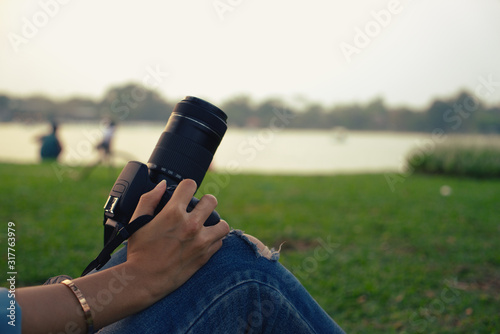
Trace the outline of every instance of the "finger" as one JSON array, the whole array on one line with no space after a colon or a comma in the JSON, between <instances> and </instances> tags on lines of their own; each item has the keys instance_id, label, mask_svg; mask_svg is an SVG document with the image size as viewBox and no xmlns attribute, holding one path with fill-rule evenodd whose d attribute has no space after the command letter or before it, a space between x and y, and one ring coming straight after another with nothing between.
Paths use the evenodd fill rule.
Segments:
<instances>
[{"instance_id":1,"label":"finger","mask_svg":"<svg viewBox=\"0 0 500 334\"><path fill-rule=\"evenodd\" d=\"M208 234L209 242L210 246L208 248L208 252L214 254L222 245L222 241L225 236L230 232L229 226L226 221L221 220L216 225L204 227L202 230L203 232Z\"/></svg>"},{"instance_id":2,"label":"finger","mask_svg":"<svg viewBox=\"0 0 500 334\"><path fill-rule=\"evenodd\" d=\"M202 223L206 221L206 220L214 210L217 206L218 203L216 198L212 195L207 194L202 197L191 212L191 215L195 216L196 219L201 221Z\"/></svg>"},{"instance_id":3,"label":"finger","mask_svg":"<svg viewBox=\"0 0 500 334\"><path fill-rule=\"evenodd\" d=\"M220 220L219 223L216 224L212 226L207 227L208 229L213 230L214 236L217 238L221 239L227 235L230 231L230 228L228 224L225 220Z\"/></svg>"},{"instance_id":4,"label":"finger","mask_svg":"<svg viewBox=\"0 0 500 334\"><path fill-rule=\"evenodd\" d=\"M216 242L223 239L230 231L229 225L228 225L226 221L222 220L220 220L217 224L210 226L204 226L202 229L202 233L206 234L206 237L210 244L211 243Z\"/></svg>"},{"instance_id":5,"label":"finger","mask_svg":"<svg viewBox=\"0 0 500 334\"><path fill-rule=\"evenodd\" d=\"M153 215L156 208L166 190L166 182L167 181L163 180L156 185L154 189L142 195L131 219L132 220L143 215Z\"/></svg>"},{"instance_id":6,"label":"finger","mask_svg":"<svg viewBox=\"0 0 500 334\"><path fill-rule=\"evenodd\" d=\"M184 207L182 208L187 208L190 201L194 195L197 189L196 181L189 179L184 179L179 183L172 196L169 202L179 203Z\"/></svg>"}]
</instances>

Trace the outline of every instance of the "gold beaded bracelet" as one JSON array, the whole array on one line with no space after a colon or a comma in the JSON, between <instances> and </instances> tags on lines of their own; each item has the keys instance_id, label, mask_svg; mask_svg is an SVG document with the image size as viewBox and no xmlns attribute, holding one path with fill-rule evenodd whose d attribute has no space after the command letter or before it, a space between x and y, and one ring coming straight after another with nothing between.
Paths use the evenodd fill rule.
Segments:
<instances>
[{"instance_id":1,"label":"gold beaded bracelet","mask_svg":"<svg viewBox=\"0 0 500 334\"><path fill-rule=\"evenodd\" d=\"M89 334L93 334L94 332L94 328L92 315L90 307L87 301L78 287L74 284L72 280L67 279L61 282L61 284L63 284L67 286L74 294L77 298L83 310L84 315L86 324L87 324L87 333Z\"/></svg>"}]
</instances>

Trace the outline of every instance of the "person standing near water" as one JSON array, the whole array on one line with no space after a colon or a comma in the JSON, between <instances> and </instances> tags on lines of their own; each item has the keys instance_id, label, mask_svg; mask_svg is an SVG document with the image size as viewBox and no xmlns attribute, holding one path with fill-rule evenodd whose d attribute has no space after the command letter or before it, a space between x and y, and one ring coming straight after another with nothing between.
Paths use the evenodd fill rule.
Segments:
<instances>
[{"instance_id":1,"label":"person standing near water","mask_svg":"<svg viewBox=\"0 0 500 334\"><path fill-rule=\"evenodd\" d=\"M112 153L111 146L114 135L116 128L116 124L114 121L110 120L107 125L106 129L104 130L103 137L102 141L98 144L96 148L100 151L101 155L101 161L104 162L108 163L110 160Z\"/></svg>"}]
</instances>

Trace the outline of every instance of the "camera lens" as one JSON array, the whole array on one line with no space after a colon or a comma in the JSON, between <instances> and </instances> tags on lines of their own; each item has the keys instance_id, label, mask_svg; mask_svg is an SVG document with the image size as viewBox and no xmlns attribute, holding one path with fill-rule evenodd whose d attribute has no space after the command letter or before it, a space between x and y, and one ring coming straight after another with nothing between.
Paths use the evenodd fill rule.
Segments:
<instances>
[{"instance_id":1,"label":"camera lens","mask_svg":"<svg viewBox=\"0 0 500 334\"><path fill-rule=\"evenodd\" d=\"M165 178L170 186L173 183L177 184L184 178L194 179L199 187L209 167L215 153L227 129L227 115L217 107L199 98L188 96L176 105L169 118L166 126L148 162L151 177L154 182L158 182Z\"/></svg>"}]
</instances>

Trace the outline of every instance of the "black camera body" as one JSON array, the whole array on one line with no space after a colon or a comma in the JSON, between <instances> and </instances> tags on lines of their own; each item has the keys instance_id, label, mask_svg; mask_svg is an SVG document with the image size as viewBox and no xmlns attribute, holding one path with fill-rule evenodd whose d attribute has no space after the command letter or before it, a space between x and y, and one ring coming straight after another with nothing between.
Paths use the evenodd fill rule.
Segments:
<instances>
[{"instance_id":1,"label":"black camera body","mask_svg":"<svg viewBox=\"0 0 500 334\"><path fill-rule=\"evenodd\" d=\"M114 232L120 229L130 222L132 216L142 194L151 190L158 184L151 179L148 166L142 163L135 161L130 161L124 168L115 182L104 207L104 243L106 244L112 236ZM178 184L167 185L167 189L156 209L154 216L161 210L170 199L177 185ZM218 224L220 218L219 214L214 210L204 224L207 226ZM187 211L189 212L195 207L199 200L193 197L188 206Z\"/></svg>"},{"instance_id":2,"label":"black camera body","mask_svg":"<svg viewBox=\"0 0 500 334\"><path fill-rule=\"evenodd\" d=\"M164 179L167 183L167 189L156 209L155 215L162 209L171 197L177 185L184 179L193 179L199 187L212 161L214 155L227 129L227 115L217 107L199 98L187 96L175 106L161 135L151 155L147 165L136 161L130 161L124 168L115 182L104 207L104 248L96 259L89 264L82 275L89 273L93 269L99 269L108 261L112 252L117 247L132 234L153 218L150 216L130 222L132 216L141 196L152 189ZM208 226L216 224L220 221L220 216L214 210L204 224ZM199 200L193 197L187 208L188 213L195 207Z\"/></svg>"}]
</instances>

